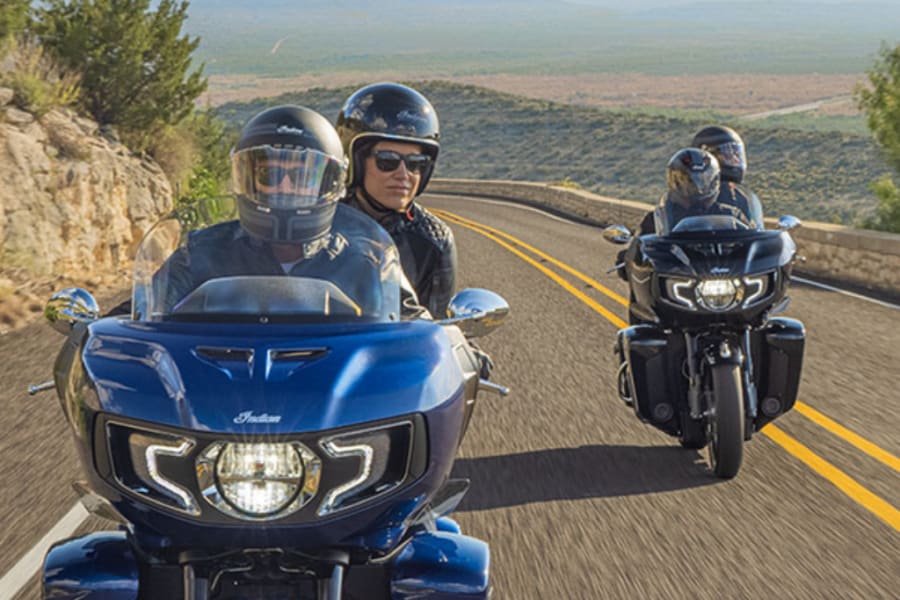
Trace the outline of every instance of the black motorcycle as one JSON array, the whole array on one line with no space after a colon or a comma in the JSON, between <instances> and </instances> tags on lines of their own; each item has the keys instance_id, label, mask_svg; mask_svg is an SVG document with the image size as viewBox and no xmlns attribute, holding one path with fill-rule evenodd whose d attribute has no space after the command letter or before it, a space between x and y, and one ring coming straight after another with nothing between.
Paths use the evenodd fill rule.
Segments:
<instances>
[{"instance_id":1,"label":"black motorcycle","mask_svg":"<svg viewBox=\"0 0 900 600\"><path fill-rule=\"evenodd\" d=\"M788 231L801 224L795 217L781 217L777 230L764 230L761 214L747 220L760 226L749 226L730 215L691 216L674 223L663 206L655 214L656 233L633 238L629 230L616 224L604 230L604 238L615 244L631 244L617 269L625 268L631 290L630 327L618 331L615 348L620 364L617 377L619 397L633 408L638 418L677 438L684 448L699 449L709 445L709 463L716 476L729 479L738 473L743 459L743 444L758 430L793 407L798 393L805 339L804 325L798 320L771 316L786 309L789 299L786 294L797 248Z\"/></svg>"}]
</instances>

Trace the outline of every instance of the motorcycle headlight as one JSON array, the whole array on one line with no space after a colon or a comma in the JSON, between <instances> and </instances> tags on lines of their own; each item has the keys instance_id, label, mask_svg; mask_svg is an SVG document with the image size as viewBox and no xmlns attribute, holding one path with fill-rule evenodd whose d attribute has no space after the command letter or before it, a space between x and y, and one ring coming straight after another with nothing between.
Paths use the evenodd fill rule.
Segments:
<instances>
[{"instance_id":1,"label":"motorcycle headlight","mask_svg":"<svg viewBox=\"0 0 900 600\"><path fill-rule=\"evenodd\" d=\"M732 307L741 289L739 280L722 278L720 279L708 279L700 280L695 288L697 301L706 308L713 311L725 311Z\"/></svg>"},{"instance_id":2,"label":"motorcycle headlight","mask_svg":"<svg viewBox=\"0 0 900 600\"><path fill-rule=\"evenodd\" d=\"M218 442L209 446L197 460L197 474L204 498L222 512L242 519L263 520L283 517L298 510L314 496L318 488L322 462L307 448L299 442L278 443L234 443Z\"/></svg>"}]
</instances>

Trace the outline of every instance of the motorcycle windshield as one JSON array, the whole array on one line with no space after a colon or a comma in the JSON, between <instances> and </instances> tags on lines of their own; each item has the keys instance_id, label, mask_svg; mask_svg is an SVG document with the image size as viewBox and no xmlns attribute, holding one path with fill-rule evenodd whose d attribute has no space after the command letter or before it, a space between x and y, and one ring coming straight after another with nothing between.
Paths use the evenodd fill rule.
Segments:
<instances>
[{"instance_id":1,"label":"motorcycle windshield","mask_svg":"<svg viewBox=\"0 0 900 600\"><path fill-rule=\"evenodd\" d=\"M351 208L338 205L332 230L325 238L300 245L277 247L253 237L240 227L235 199L228 197L206 200L178 209L150 229L139 246L134 263L132 319L142 321L249 322L305 323L338 320L399 321L401 269L396 249L386 232L372 220Z\"/></svg>"},{"instance_id":2,"label":"motorcycle windshield","mask_svg":"<svg viewBox=\"0 0 900 600\"><path fill-rule=\"evenodd\" d=\"M761 231L765 229L762 206L757 196L751 192L744 192L740 198L740 203L733 203L720 201L711 207L707 214L692 214L667 201L664 195L654 213L656 234L662 236L682 232L743 231Z\"/></svg>"}]
</instances>

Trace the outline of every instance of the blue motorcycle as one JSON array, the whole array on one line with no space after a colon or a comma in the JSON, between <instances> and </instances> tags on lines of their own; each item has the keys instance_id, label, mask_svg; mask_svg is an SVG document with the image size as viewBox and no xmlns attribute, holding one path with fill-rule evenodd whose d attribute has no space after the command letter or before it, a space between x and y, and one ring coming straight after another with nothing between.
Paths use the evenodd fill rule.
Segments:
<instances>
[{"instance_id":1,"label":"blue motorcycle","mask_svg":"<svg viewBox=\"0 0 900 600\"><path fill-rule=\"evenodd\" d=\"M509 307L499 296L485 290L463 290L454 299L447 320L401 319L400 267L390 252L363 294L347 292L330 272L303 276L232 276L207 281L173 304L167 291L177 286L170 263L192 229L234 214L228 203L183 211L157 224L143 240L137 253L131 315L100 318L96 301L82 289L63 290L50 300L44 314L68 338L55 363L53 383L73 434L87 480L74 484L90 512L118 523L118 530L93 533L56 543L47 554L42 575L43 597L58 599L294 599L387 598L476 599L490 596L488 544L464 535L449 515L464 495L469 482L448 477L479 390L506 391L479 378L479 363L466 338L487 334L502 323Z\"/></svg>"}]
</instances>

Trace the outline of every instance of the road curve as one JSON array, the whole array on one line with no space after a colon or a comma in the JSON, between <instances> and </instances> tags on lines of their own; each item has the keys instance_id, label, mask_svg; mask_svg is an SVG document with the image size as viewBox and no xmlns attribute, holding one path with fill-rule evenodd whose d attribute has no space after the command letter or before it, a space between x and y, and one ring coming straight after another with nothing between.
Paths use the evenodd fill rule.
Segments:
<instances>
[{"instance_id":1,"label":"road curve","mask_svg":"<svg viewBox=\"0 0 900 600\"><path fill-rule=\"evenodd\" d=\"M895 597L900 585L900 522L892 522L900 506L900 401L898 372L892 352L900 347L900 311L810 286L795 286L788 315L805 321L809 335L799 408L776 422L778 434L756 436L746 448L744 466L736 479L724 483L708 475L703 454L680 449L672 439L639 422L615 397L611 349L617 321L626 315L617 297L626 294L624 282L606 273L617 248L603 242L597 229L567 223L521 207L466 198L430 196L423 203L451 219L459 250L461 287L487 287L505 296L513 309L505 327L480 342L496 361L495 380L514 388L510 398L482 397L454 473L472 479L473 487L457 515L465 532L490 542L495 598L880 598ZM40 324L0 337L0 379L11 398L2 414L0 487L0 578L74 506L75 498L68 485L80 472L56 399L50 394L30 398L24 386L47 379L62 338ZM39 598L34 579L17 598ZM82 528L103 527L91 518Z\"/></svg>"}]
</instances>

